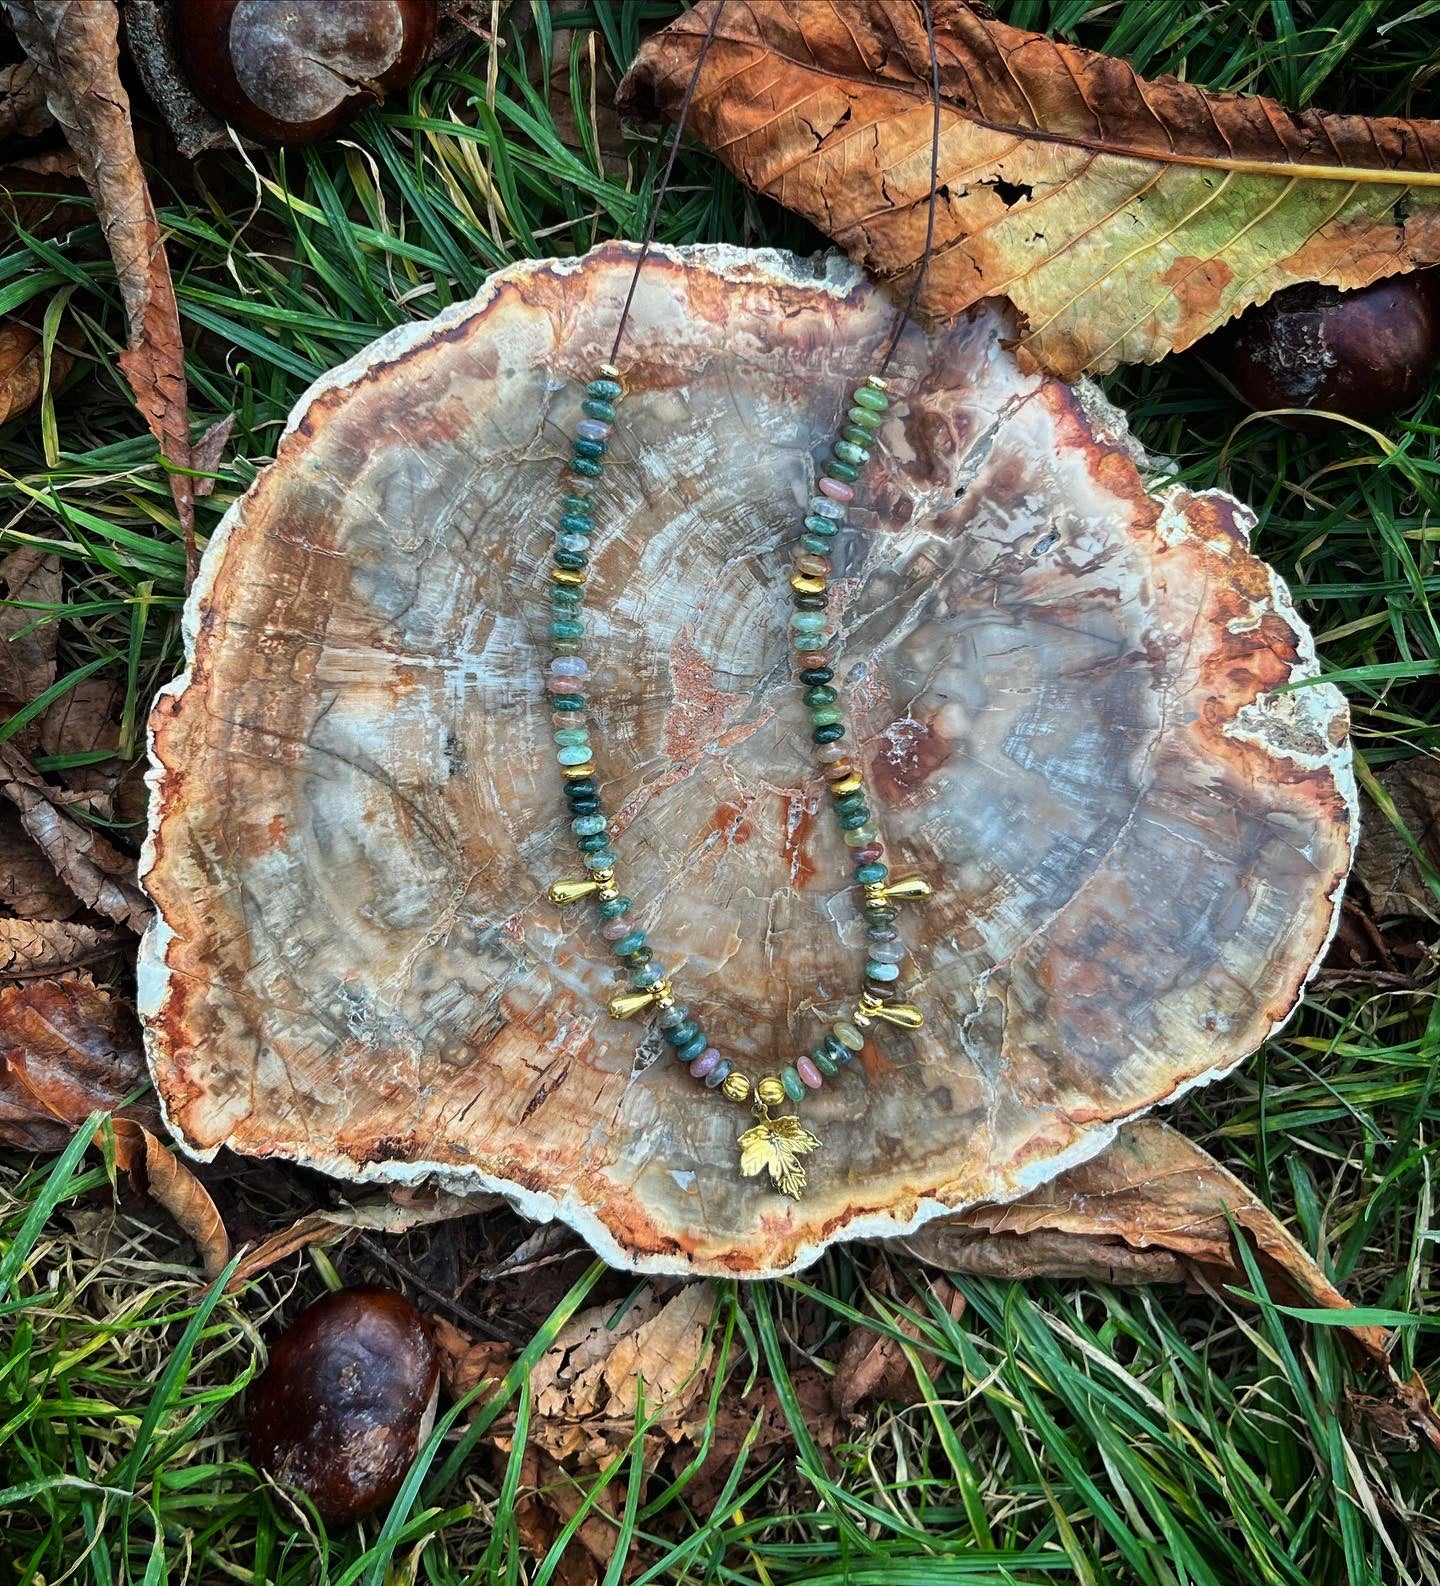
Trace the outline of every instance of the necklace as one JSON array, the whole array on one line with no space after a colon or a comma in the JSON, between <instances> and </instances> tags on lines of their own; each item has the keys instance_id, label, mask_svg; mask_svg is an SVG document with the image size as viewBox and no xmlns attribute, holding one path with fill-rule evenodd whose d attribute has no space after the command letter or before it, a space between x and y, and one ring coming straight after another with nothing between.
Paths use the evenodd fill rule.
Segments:
<instances>
[{"instance_id":1,"label":"necklace","mask_svg":"<svg viewBox=\"0 0 1440 1586\"><path fill-rule=\"evenodd\" d=\"M837 635L829 615L831 543L844 523L862 471L873 455L890 401L885 371L914 309L933 247L940 133L940 80L929 0L921 0L930 54L932 85L931 181L924 254L907 304L897 321L880 369L857 386L812 495L793 557L788 634L811 737L861 897L866 943L862 990L811 1049L755 1079L710 1043L695 1012L681 1003L617 879L618 857L603 804L590 730L589 665L580 652L585 630L582 614L597 495L624 386L616 358L697 83L724 7L716 5L679 113L676 131L620 318L612 354L586 385L552 550L548 677L556 753L571 825L587 876L551 884L547 895L558 907L593 898L598 910L601 935L630 976L630 989L609 999L607 1013L621 1020L652 1012L663 1038L691 1075L730 1103L751 1105L758 1121L738 1138L742 1175L768 1173L775 1189L799 1200L808 1177L802 1160L821 1144L795 1115L774 1112L788 1102L795 1107L852 1063L879 1022L914 1031L924 1025L922 1010L899 998L898 983L906 952L896 927L898 904L930 896L931 885L918 874L892 879L874 813L867 799L858 756L848 744L836 681Z\"/></svg>"},{"instance_id":2,"label":"necklace","mask_svg":"<svg viewBox=\"0 0 1440 1586\"><path fill-rule=\"evenodd\" d=\"M588 876L551 885L548 897L558 906L593 898L598 910L601 935L630 975L630 989L610 999L608 1013L619 1020L652 1011L663 1038L692 1076L733 1104L752 1103L759 1121L739 1138L741 1172L749 1176L768 1168L774 1187L798 1200L807 1179L802 1159L821 1143L793 1114L775 1114L771 1109L800 1102L851 1063L879 1021L913 1031L923 1024L921 1009L899 999L897 985L906 953L896 928L897 904L929 896L930 884L916 874L892 880L856 753L850 749L835 682L837 636L829 612L830 543L842 525L890 404L887 381L873 374L857 387L812 498L793 557L789 636L814 748L861 895L867 944L863 987L849 1012L835 1018L817 1044L774 1072L754 1079L709 1042L695 1012L681 1003L617 879L618 857L603 805L590 728L589 665L580 652L585 629L582 614L596 498L624 385L614 364L604 364L586 387L552 552L549 690L556 751L571 827Z\"/></svg>"}]
</instances>

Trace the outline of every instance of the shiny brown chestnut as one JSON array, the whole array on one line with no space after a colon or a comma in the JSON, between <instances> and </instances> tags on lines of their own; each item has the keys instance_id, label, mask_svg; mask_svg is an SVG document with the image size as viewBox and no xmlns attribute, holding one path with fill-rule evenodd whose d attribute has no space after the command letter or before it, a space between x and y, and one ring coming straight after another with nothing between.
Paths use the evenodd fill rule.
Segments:
<instances>
[{"instance_id":1,"label":"shiny brown chestnut","mask_svg":"<svg viewBox=\"0 0 1440 1586\"><path fill-rule=\"evenodd\" d=\"M268 1366L250 1392L248 1426L253 1462L280 1482L306 1494L329 1523L348 1523L393 1499L433 1422L439 1383L439 1357L427 1321L399 1294L386 1288L363 1286L332 1293L306 1309L273 1345Z\"/></svg>"},{"instance_id":2,"label":"shiny brown chestnut","mask_svg":"<svg viewBox=\"0 0 1440 1586\"><path fill-rule=\"evenodd\" d=\"M1440 288L1430 271L1391 277L1351 292L1310 282L1285 289L1210 337L1199 349L1253 409L1299 408L1331 412L1368 423L1415 404L1440 356ZM1295 428L1314 431L1324 427L1324 419L1286 416L1276 420Z\"/></svg>"},{"instance_id":3,"label":"shiny brown chestnut","mask_svg":"<svg viewBox=\"0 0 1440 1586\"><path fill-rule=\"evenodd\" d=\"M176 49L195 92L205 105L247 136L266 143L292 145L314 142L416 77L434 40L438 0L201 0L178 0L174 24Z\"/></svg>"}]
</instances>

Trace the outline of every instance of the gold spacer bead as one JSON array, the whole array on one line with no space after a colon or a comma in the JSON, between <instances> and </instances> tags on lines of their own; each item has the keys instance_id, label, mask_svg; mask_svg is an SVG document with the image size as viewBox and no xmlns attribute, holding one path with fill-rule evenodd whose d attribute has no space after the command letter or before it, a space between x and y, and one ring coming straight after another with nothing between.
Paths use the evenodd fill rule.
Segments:
<instances>
[{"instance_id":1,"label":"gold spacer bead","mask_svg":"<svg viewBox=\"0 0 1440 1586\"><path fill-rule=\"evenodd\" d=\"M866 377L866 385L880 392L888 392L891 382L887 379L873 374Z\"/></svg>"},{"instance_id":2,"label":"gold spacer bead","mask_svg":"<svg viewBox=\"0 0 1440 1586\"><path fill-rule=\"evenodd\" d=\"M611 379L617 381L621 380L620 370L611 362L603 362L598 367L598 377Z\"/></svg>"},{"instance_id":3,"label":"gold spacer bead","mask_svg":"<svg viewBox=\"0 0 1440 1586\"><path fill-rule=\"evenodd\" d=\"M830 792L836 796L843 796L862 789L863 783L858 775L853 773L830 784Z\"/></svg>"},{"instance_id":4,"label":"gold spacer bead","mask_svg":"<svg viewBox=\"0 0 1440 1586\"><path fill-rule=\"evenodd\" d=\"M777 1076L769 1075L761 1079L756 1087L756 1097L763 1106L776 1106L782 1104L786 1098L785 1088Z\"/></svg>"},{"instance_id":5,"label":"gold spacer bead","mask_svg":"<svg viewBox=\"0 0 1440 1586\"><path fill-rule=\"evenodd\" d=\"M747 1076L739 1072L733 1072L722 1082L721 1089L722 1093L730 1102L743 1103L748 1099L751 1091L751 1082Z\"/></svg>"},{"instance_id":6,"label":"gold spacer bead","mask_svg":"<svg viewBox=\"0 0 1440 1586\"><path fill-rule=\"evenodd\" d=\"M597 900L601 902L608 902L619 896L618 888L614 882L612 871L610 877L599 886L596 893Z\"/></svg>"},{"instance_id":7,"label":"gold spacer bead","mask_svg":"<svg viewBox=\"0 0 1440 1586\"><path fill-rule=\"evenodd\" d=\"M822 594L826 592L827 586L825 579L817 576L802 574L796 574L789 579L790 585L796 592L803 594Z\"/></svg>"},{"instance_id":8,"label":"gold spacer bead","mask_svg":"<svg viewBox=\"0 0 1440 1586\"><path fill-rule=\"evenodd\" d=\"M581 780L594 775L597 770L593 761L577 766L567 766L561 767L562 777L566 780Z\"/></svg>"},{"instance_id":9,"label":"gold spacer bead","mask_svg":"<svg viewBox=\"0 0 1440 1586\"><path fill-rule=\"evenodd\" d=\"M552 570L551 575L552 582L563 585L574 587L583 587L586 582L586 573L582 570L557 568Z\"/></svg>"}]
</instances>

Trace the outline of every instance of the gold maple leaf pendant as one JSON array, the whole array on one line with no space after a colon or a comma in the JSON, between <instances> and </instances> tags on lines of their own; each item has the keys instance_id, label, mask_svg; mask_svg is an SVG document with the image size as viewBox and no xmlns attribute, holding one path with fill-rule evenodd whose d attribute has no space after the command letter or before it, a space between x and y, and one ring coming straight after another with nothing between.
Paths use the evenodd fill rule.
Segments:
<instances>
[{"instance_id":1,"label":"gold maple leaf pendant","mask_svg":"<svg viewBox=\"0 0 1440 1586\"><path fill-rule=\"evenodd\" d=\"M799 1201L806 1187L807 1177L801 1158L819 1148L821 1141L800 1123L798 1118L788 1115L773 1117L762 1107L759 1123L739 1137L741 1173L752 1177L767 1168L774 1188Z\"/></svg>"}]
</instances>

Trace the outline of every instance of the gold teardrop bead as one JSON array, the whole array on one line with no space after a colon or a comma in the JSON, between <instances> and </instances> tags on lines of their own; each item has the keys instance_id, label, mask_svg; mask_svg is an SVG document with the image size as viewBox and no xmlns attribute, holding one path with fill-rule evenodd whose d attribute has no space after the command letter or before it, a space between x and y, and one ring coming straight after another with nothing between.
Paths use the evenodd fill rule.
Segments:
<instances>
[{"instance_id":1,"label":"gold teardrop bead","mask_svg":"<svg viewBox=\"0 0 1440 1586\"><path fill-rule=\"evenodd\" d=\"M597 892L601 884L598 880L588 878L581 880L563 880L552 883L548 889L549 902L557 906L565 906L583 899Z\"/></svg>"}]
</instances>

